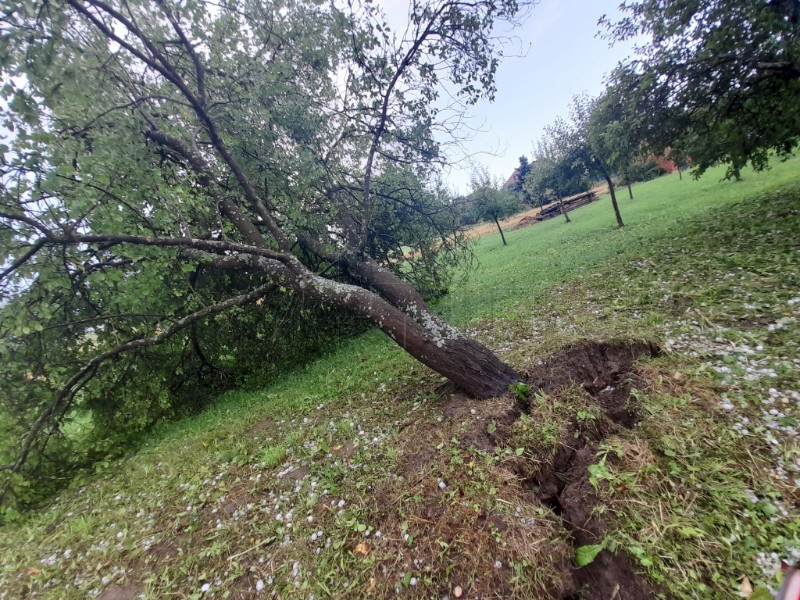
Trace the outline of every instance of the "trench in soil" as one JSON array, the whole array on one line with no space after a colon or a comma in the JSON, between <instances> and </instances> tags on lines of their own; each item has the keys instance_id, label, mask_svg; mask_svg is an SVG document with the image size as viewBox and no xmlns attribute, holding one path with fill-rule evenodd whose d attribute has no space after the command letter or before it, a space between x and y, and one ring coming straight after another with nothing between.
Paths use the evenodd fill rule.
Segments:
<instances>
[{"instance_id":1,"label":"trench in soil","mask_svg":"<svg viewBox=\"0 0 800 600\"><path fill-rule=\"evenodd\" d=\"M577 428L567 431L550 463L536 466L535 471L522 474L529 489L534 490L539 500L560 516L571 537L574 547L600 543L611 525L603 515L594 512L600 501L589 479L588 467L595 463L598 446L606 436L623 428L632 428L638 420L637 408L631 390L638 380L633 363L639 358L659 355L659 350L655 345L638 342L618 342L596 343L592 342L567 346L552 356L530 372L529 385L555 397L569 387L580 386L605 414L607 423L588 434L575 435ZM564 593L563 600L640 600L657 596L655 591L637 572L629 556L604 550L587 566L572 568L572 588Z\"/></svg>"}]
</instances>

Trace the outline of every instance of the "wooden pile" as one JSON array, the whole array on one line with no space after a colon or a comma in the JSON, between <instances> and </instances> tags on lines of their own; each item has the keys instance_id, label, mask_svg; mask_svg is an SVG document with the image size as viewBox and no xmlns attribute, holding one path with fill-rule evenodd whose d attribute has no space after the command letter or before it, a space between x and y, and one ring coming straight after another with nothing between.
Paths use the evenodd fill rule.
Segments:
<instances>
[{"instance_id":1,"label":"wooden pile","mask_svg":"<svg viewBox=\"0 0 800 600\"><path fill-rule=\"evenodd\" d=\"M558 216L562 214L562 203L564 212L568 212L575 209L597 200L597 196L594 191L590 191L564 198L562 202L555 201L538 213L535 218L537 222L549 219Z\"/></svg>"}]
</instances>

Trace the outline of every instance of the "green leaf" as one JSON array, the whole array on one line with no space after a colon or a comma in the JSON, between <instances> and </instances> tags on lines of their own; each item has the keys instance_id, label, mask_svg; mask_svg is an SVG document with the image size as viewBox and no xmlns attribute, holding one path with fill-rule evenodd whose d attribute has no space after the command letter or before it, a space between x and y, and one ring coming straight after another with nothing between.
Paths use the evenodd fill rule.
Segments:
<instances>
[{"instance_id":1,"label":"green leaf","mask_svg":"<svg viewBox=\"0 0 800 600\"><path fill-rule=\"evenodd\" d=\"M576 564L580 567L590 564L605 547L601 544L596 544L594 545L587 545L581 546L576 549Z\"/></svg>"},{"instance_id":2,"label":"green leaf","mask_svg":"<svg viewBox=\"0 0 800 600\"><path fill-rule=\"evenodd\" d=\"M679 531L682 536L688 538L694 537L698 538L703 537L703 532L697 529L692 527L685 526L679 528Z\"/></svg>"},{"instance_id":3,"label":"green leaf","mask_svg":"<svg viewBox=\"0 0 800 600\"><path fill-rule=\"evenodd\" d=\"M487 427L487 433L491 435L495 432L497 427L495 422L493 420Z\"/></svg>"},{"instance_id":4,"label":"green leaf","mask_svg":"<svg viewBox=\"0 0 800 600\"><path fill-rule=\"evenodd\" d=\"M525 448L524 447L520 447L515 450L515 452L516 456L520 456L525 452Z\"/></svg>"}]
</instances>

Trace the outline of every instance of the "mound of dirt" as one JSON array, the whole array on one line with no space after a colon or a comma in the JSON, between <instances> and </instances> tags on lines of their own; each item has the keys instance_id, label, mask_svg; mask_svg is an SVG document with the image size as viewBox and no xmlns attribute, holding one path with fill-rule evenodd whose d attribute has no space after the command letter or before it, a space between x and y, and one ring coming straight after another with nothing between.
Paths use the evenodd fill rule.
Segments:
<instances>
[{"instance_id":1,"label":"mound of dirt","mask_svg":"<svg viewBox=\"0 0 800 600\"><path fill-rule=\"evenodd\" d=\"M528 370L529 402L521 402L510 394L492 400L475 402L446 385L439 389L443 422L411 431L398 470L407 489L443 470L440 455L431 448L437 441L446 444L455 439L464 451L475 449L493 455L498 447L523 448L525 453L505 460L510 480L514 480L532 510L545 504L561 519L560 543L549 537L547 549L539 548L551 558L539 558L549 571L551 597L563 600L640 600L657 597L656 591L638 573L631 557L604 550L588 565L578 568L572 563L576 547L600 543L613 526L609 515L595 510L601 503L590 481L588 467L597 462L598 446L605 437L637 424L637 406L630 389L645 384L634 368L637 358L659 355L659 348L648 343L624 341L620 342L589 342L567 346ZM446 539L460 533L464 522L473 519L476 534L489 527L522 545L531 534L513 520L507 523L497 514L466 515L453 513L460 504L445 505L421 493L412 518L436 530L428 532L430 539ZM500 597L514 589L502 570L495 570L470 591L480 597L489 590ZM555 435L540 453L518 438L522 425L539 437L547 426ZM536 533L545 540L546 529ZM533 396L536 391L544 392L544 396ZM475 557L462 557L467 563Z\"/></svg>"},{"instance_id":2,"label":"mound of dirt","mask_svg":"<svg viewBox=\"0 0 800 600\"><path fill-rule=\"evenodd\" d=\"M535 216L526 216L521 219L511 230L518 230L529 226L534 225L540 222Z\"/></svg>"},{"instance_id":3,"label":"mound of dirt","mask_svg":"<svg viewBox=\"0 0 800 600\"><path fill-rule=\"evenodd\" d=\"M636 359L659 355L659 348L649 343L622 341L618 342L587 342L568 346L555 353L529 371L528 381L532 391L541 390L550 401L563 401L581 394L586 405L601 409L589 428L568 416L554 452L534 460L520 461L519 475L540 502L550 507L561 519L571 535L574 547L600 543L611 526L607 515L594 513L600 501L589 479L588 467L595 463L599 443L607 436L623 428L632 428L638 420L637 408L631 393L632 386L644 384L633 367ZM561 597L565 600L640 600L656 597L656 592L636 571L634 563L628 556L603 550L591 563L581 568L573 567L571 575L572 585L566 586ZM503 443L517 419L524 413L534 417L530 405L505 399L482 404L476 427L462 436L461 444L489 452ZM468 399L456 393L443 408L444 416L461 422L475 411ZM494 432L489 434L485 425L489 420L496 424Z\"/></svg>"},{"instance_id":4,"label":"mound of dirt","mask_svg":"<svg viewBox=\"0 0 800 600\"><path fill-rule=\"evenodd\" d=\"M555 394L572 385L579 385L603 408L611 420L628 428L634 425L637 417L635 411L629 407L631 385L637 378L633 370L634 361L643 356L656 356L660 354L660 349L652 343L619 341L617 342L589 342L567 346L547 359L530 371L529 382L533 388L542 390L550 394Z\"/></svg>"}]
</instances>

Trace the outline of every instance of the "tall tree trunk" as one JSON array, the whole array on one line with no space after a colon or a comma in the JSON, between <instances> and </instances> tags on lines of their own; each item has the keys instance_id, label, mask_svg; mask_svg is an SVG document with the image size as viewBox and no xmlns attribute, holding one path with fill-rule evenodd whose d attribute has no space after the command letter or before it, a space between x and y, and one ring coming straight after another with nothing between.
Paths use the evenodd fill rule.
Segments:
<instances>
[{"instance_id":1,"label":"tall tree trunk","mask_svg":"<svg viewBox=\"0 0 800 600\"><path fill-rule=\"evenodd\" d=\"M500 233L503 244L505 247L507 244L506 239L499 223L497 216L493 216L493 218Z\"/></svg>"},{"instance_id":2,"label":"tall tree trunk","mask_svg":"<svg viewBox=\"0 0 800 600\"><path fill-rule=\"evenodd\" d=\"M571 219L568 215L568 211L565 211L564 207L563 198L559 192L558 196L559 200L559 205L561 214L565 217L566 223L571 223Z\"/></svg>"},{"instance_id":3,"label":"tall tree trunk","mask_svg":"<svg viewBox=\"0 0 800 600\"><path fill-rule=\"evenodd\" d=\"M623 227L624 225L619 209L616 196L615 191L614 185L609 174L604 170L604 177L608 185L613 207L615 214L618 227Z\"/></svg>"},{"instance_id":4,"label":"tall tree trunk","mask_svg":"<svg viewBox=\"0 0 800 600\"><path fill-rule=\"evenodd\" d=\"M677 170L679 175L679 180L682 180L682 170L680 166L676 163Z\"/></svg>"},{"instance_id":5,"label":"tall tree trunk","mask_svg":"<svg viewBox=\"0 0 800 600\"><path fill-rule=\"evenodd\" d=\"M634 198L634 196L632 190L631 182L628 180L626 183L630 198L632 201Z\"/></svg>"}]
</instances>

